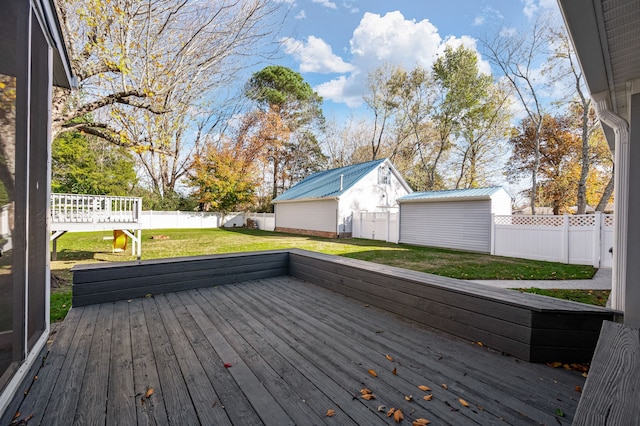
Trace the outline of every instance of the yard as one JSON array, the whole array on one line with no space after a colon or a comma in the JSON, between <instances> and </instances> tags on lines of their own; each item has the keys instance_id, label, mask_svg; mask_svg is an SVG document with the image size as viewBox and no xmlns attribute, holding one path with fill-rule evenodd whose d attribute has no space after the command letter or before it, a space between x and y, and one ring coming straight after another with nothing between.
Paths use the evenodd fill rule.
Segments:
<instances>
[{"instance_id":1,"label":"yard","mask_svg":"<svg viewBox=\"0 0 640 426\"><path fill-rule=\"evenodd\" d=\"M153 230L143 232L142 259L165 258L224 253L293 248L298 248L363 260L450 277L464 279L585 279L593 277L594 267L492 256L484 254L406 245L399 245L364 239L328 239L237 228L226 229ZM51 314L52 322L63 319L71 304L71 268L76 264L87 263L129 261L135 258L123 253L111 254L111 241L103 239L112 235L109 231L89 233L69 233L58 240L58 261L51 261L51 269L57 279L53 282ZM603 300L601 296L584 299L585 292L575 291L582 302L597 304Z\"/></svg>"}]
</instances>

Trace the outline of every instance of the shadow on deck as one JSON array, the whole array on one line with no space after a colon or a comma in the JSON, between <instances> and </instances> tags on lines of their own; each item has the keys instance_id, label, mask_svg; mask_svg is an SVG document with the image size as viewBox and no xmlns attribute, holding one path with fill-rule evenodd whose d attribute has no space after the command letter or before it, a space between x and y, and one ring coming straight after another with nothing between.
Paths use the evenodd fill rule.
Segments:
<instances>
[{"instance_id":1,"label":"shadow on deck","mask_svg":"<svg viewBox=\"0 0 640 426\"><path fill-rule=\"evenodd\" d=\"M457 338L424 325L433 322L438 326L460 324L453 330L457 334L486 329L487 315L476 313L476 321L463 326L472 311L455 305L476 294L476 310L497 309L489 301L507 306L493 316L516 317L526 323L524 302L530 301L529 330L546 323L533 314L551 312L555 319L569 318L564 326L588 314L599 320L615 317L616 312L499 289L463 288L463 282L352 260L295 250L236 255L224 255L123 265L82 266L74 272L74 307L62 325L41 366L32 373L38 377L9 407L0 424L10 423L13 413L20 412L19 419L29 416L34 424L275 424L396 424L385 412L392 407L403 411L405 419L427 418L435 424L570 424L580 396L575 387L584 385L584 378L576 372L523 362L487 347L486 338ZM438 322L441 300L446 295L450 304L449 322ZM364 401L358 391L367 386L376 398ZM423 311L422 324L412 317ZM576 355L594 349L580 347ZM329 409L336 411L333 417L324 416ZM429 386L430 392L418 389L419 385ZM525 327L518 324L519 336Z\"/></svg>"}]
</instances>

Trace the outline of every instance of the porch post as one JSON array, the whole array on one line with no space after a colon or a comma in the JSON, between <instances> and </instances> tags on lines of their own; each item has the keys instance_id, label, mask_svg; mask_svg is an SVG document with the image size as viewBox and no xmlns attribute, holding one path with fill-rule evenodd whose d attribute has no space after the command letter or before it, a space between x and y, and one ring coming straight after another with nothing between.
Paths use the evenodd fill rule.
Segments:
<instances>
[{"instance_id":1,"label":"porch post","mask_svg":"<svg viewBox=\"0 0 640 426\"><path fill-rule=\"evenodd\" d=\"M628 105L629 129L629 164L636 164L634 168L629 167L628 184L628 217L636 220L629 220L627 224L627 232L626 279L624 291L625 295L624 306L624 323L636 327L640 327L640 222L636 219L640 218L640 161L640 80L635 80L630 86Z\"/></svg>"}]
</instances>

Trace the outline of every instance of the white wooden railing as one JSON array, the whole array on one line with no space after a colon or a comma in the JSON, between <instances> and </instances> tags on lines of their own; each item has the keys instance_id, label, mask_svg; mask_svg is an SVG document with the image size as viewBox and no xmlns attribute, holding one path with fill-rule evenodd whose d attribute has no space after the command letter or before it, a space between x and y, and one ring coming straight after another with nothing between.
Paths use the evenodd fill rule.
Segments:
<instances>
[{"instance_id":1,"label":"white wooden railing","mask_svg":"<svg viewBox=\"0 0 640 426\"><path fill-rule=\"evenodd\" d=\"M142 210L142 198L138 197L69 194L61 194L55 193L51 195L51 219L52 223L138 223L140 219Z\"/></svg>"}]
</instances>

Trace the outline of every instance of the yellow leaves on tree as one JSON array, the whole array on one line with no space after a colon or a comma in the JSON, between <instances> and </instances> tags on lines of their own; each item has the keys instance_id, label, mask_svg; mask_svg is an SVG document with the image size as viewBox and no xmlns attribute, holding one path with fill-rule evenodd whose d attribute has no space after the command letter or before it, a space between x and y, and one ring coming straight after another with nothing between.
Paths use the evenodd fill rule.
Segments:
<instances>
[{"instance_id":1,"label":"yellow leaves on tree","mask_svg":"<svg viewBox=\"0 0 640 426\"><path fill-rule=\"evenodd\" d=\"M257 184L253 167L250 160L246 157L246 153L229 144L222 143L218 146L208 145L201 155L196 155L191 166L191 173L189 177L189 184L195 189L194 194L205 210L214 210L226 212L242 208L253 201L254 193Z\"/></svg>"}]
</instances>

